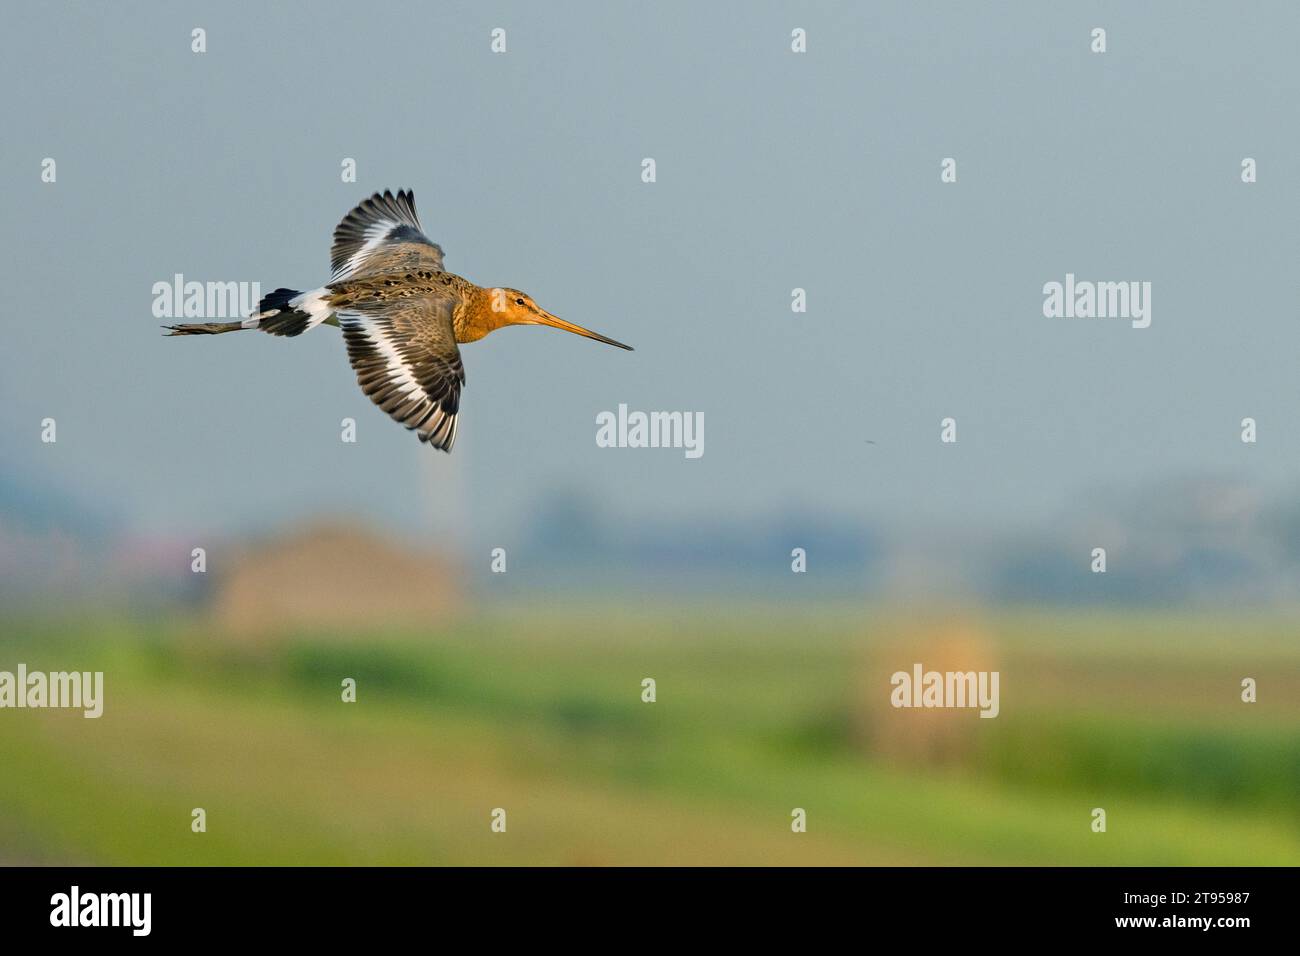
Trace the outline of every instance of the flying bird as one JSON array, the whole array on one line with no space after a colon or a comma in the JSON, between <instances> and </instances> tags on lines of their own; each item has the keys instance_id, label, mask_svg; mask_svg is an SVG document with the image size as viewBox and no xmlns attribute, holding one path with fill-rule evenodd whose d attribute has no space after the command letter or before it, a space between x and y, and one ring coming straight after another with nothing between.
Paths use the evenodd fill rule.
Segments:
<instances>
[{"instance_id":1,"label":"flying bird","mask_svg":"<svg viewBox=\"0 0 1300 956\"><path fill-rule=\"evenodd\" d=\"M547 325L628 350L632 347L561 319L538 306L530 296L514 288L482 287L444 269L442 249L422 233L411 190L375 194L350 211L335 229L331 254L332 276L326 285L304 293L281 287L260 300L258 311L242 321L168 325L169 335L217 334L255 328L279 336L296 336L323 323L341 328L359 387L381 409L432 447L450 452L456 436L460 393L466 379L457 345L478 340L506 325Z\"/></svg>"}]
</instances>

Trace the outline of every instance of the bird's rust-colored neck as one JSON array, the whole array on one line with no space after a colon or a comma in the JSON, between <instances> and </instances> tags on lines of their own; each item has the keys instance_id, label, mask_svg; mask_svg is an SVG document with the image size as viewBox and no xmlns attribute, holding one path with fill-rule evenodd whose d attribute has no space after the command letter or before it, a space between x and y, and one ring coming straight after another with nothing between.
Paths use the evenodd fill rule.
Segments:
<instances>
[{"instance_id":1,"label":"bird's rust-colored neck","mask_svg":"<svg viewBox=\"0 0 1300 956\"><path fill-rule=\"evenodd\" d=\"M480 287L467 283L467 287L462 293L461 307L455 313L455 332L457 341L463 343L476 341L509 322L506 313L493 309L494 289Z\"/></svg>"}]
</instances>

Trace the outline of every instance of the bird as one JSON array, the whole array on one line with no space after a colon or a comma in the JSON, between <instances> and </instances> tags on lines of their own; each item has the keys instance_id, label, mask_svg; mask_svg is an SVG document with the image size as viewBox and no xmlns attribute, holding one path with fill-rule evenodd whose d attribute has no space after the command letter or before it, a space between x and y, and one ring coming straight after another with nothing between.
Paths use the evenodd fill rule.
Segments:
<instances>
[{"instance_id":1,"label":"bird","mask_svg":"<svg viewBox=\"0 0 1300 956\"><path fill-rule=\"evenodd\" d=\"M466 379L458 345L476 341L507 325L545 325L630 351L633 347L564 320L539 307L532 297L512 287L482 287L444 268L443 249L424 234L417 215L413 190L385 191L362 201L343 218L333 233L330 280L322 287L304 292L281 287L260 299L257 311L241 321L164 325L168 336L209 335L252 329L291 338L323 324L341 328L350 362L362 391L381 409L431 447L450 453L456 438L460 395Z\"/></svg>"}]
</instances>

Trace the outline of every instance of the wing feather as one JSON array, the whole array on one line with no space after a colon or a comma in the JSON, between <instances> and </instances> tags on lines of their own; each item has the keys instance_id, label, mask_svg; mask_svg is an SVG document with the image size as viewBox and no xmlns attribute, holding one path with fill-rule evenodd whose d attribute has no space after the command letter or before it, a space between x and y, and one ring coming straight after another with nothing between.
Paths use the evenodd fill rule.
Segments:
<instances>
[{"instance_id":1,"label":"wing feather","mask_svg":"<svg viewBox=\"0 0 1300 956\"><path fill-rule=\"evenodd\" d=\"M344 217L335 230L331 252L332 283L372 274L420 269L443 271L443 250L424 235L417 216L412 191L403 190L394 195L389 191L375 194L358 205Z\"/></svg>"},{"instance_id":2,"label":"wing feather","mask_svg":"<svg viewBox=\"0 0 1300 956\"><path fill-rule=\"evenodd\" d=\"M351 363L363 392L383 411L410 430L415 431L421 441L448 452L455 441L460 394L465 378L452 323L453 302L447 298L425 296L389 301L365 301L351 304L337 312Z\"/></svg>"}]
</instances>

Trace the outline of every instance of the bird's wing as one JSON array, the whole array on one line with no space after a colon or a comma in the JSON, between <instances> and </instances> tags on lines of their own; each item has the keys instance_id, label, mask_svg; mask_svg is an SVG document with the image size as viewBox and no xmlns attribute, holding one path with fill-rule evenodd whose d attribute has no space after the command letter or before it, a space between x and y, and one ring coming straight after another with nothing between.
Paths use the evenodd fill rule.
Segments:
<instances>
[{"instance_id":1,"label":"bird's wing","mask_svg":"<svg viewBox=\"0 0 1300 956\"><path fill-rule=\"evenodd\" d=\"M351 363L363 392L392 418L417 433L420 440L445 451L450 451L456 436L460 393L465 377L453 329L453 301L448 298L425 296L386 301L367 300L349 305L337 312Z\"/></svg>"},{"instance_id":2,"label":"bird's wing","mask_svg":"<svg viewBox=\"0 0 1300 956\"><path fill-rule=\"evenodd\" d=\"M412 191L404 190L394 195L389 191L375 194L361 203L345 216L334 232L331 254L332 282L378 273L420 269L443 271L443 250L424 235L418 220Z\"/></svg>"}]
</instances>

